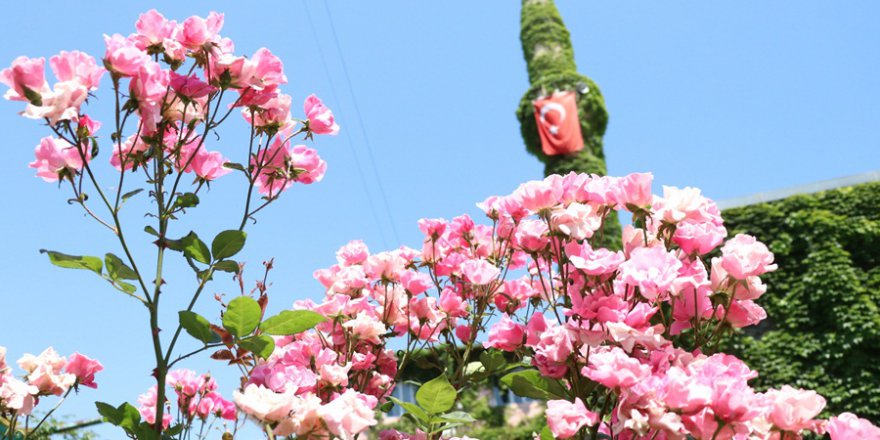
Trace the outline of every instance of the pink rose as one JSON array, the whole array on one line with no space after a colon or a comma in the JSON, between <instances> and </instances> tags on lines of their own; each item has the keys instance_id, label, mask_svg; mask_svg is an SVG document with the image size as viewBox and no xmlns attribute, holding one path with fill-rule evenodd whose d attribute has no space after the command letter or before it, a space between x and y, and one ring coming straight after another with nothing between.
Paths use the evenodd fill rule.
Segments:
<instances>
[{"instance_id":1,"label":"pink rose","mask_svg":"<svg viewBox=\"0 0 880 440\"><path fill-rule=\"evenodd\" d=\"M501 273L499 268L485 260L479 259L470 259L461 264L461 272L464 278L469 282L476 285L487 285L496 279Z\"/></svg>"},{"instance_id":2,"label":"pink rose","mask_svg":"<svg viewBox=\"0 0 880 440\"><path fill-rule=\"evenodd\" d=\"M849 440L853 439L874 440L880 440L880 428L874 425L866 419L862 419L851 413L845 412L836 417L832 417L827 423L825 428L832 440Z\"/></svg>"},{"instance_id":3,"label":"pink rose","mask_svg":"<svg viewBox=\"0 0 880 440\"><path fill-rule=\"evenodd\" d=\"M295 145L290 152L290 159L295 175L294 181L305 184L310 184L321 181L326 173L327 165L325 161L321 159L316 151L303 145Z\"/></svg>"},{"instance_id":4,"label":"pink rose","mask_svg":"<svg viewBox=\"0 0 880 440\"><path fill-rule=\"evenodd\" d=\"M727 234L727 230L721 225L717 225L710 222L701 222L683 221L677 225L673 237L673 241L687 254L705 255L713 250L723 241Z\"/></svg>"},{"instance_id":5,"label":"pink rose","mask_svg":"<svg viewBox=\"0 0 880 440\"><path fill-rule=\"evenodd\" d=\"M186 19L181 25L176 32L178 41L185 47L192 50L199 50L208 43L217 39L224 22L224 15L211 11L206 19L196 16L192 16Z\"/></svg>"},{"instance_id":6,"label":"pink rose","mask_svg":"<svg viewBox=\"0 0 880 440\"><path fill-rule=\"evenodd\" d=\"M363 394L348 388L345 392L333 398L330 402L319 409L319 413L330 431L334 434L344 439L349 439L378 423L373 409L378 401L375 397Z\"/></svg>"},{"instance_id":7,"label":"pink rose","mask_svg":"<svg viewBox=\"0 0 880 440\"><path fill-rule=\"evenodd\" d=\"M620 347L613 347L607 350L595 350L590 355L589 364L581 370L583 375L609 388L628 388L649 376L651 371L650 366L641 364L638 360L630 357Z\"/></svg>"},{"instance_id":8,"label":"pink rose","mask_svg":"<svg viewBox=\"0 0 880 440\"><path fill-rule=\"evenodd\" d=\"M187 76L181 75L172 71L170 74L170 87L179 95L191 99L196 99L206 97L215 90L215 88L203 81L195 74Z\"/></svg>"},{"instance_id":9,"label":"pink rose","mask_svg":"<svg viewBox=\"0 0 880 440\"><path fill-rule=\"evenodd\" d=\"M106 69L98 66L94 58L89 55L79 51L66 52L62 51L57 55L51 57L49 62L52 69L59 81L74 81L89 90L96 90Z\"/></svg>"},{"instance_id":10,"label":"pink rose","mask_svg":"<svg viewBox=\"0 0 880 440\"><path fill-rule=\"evenodd\" d=\"M493 325L490 330L486 347L490 347L505 351L515 351L522 345L525 335L525 327L521 324L519 324L510 319L508 315L504 314L499 322Z\"/></svg>"},{"instance_id":11,"label":"pink rose","mask_svg":"<svg viewBox=\"0 0 880 440\"><path fill-rule=\"evenodd\" d=\"M0 401L4 407L12 409L17 411L19 415L30 415L36 403L35 396L39 393L39 389L35 386L24 382L16 378L10 374L0 376Z\"/></svg>"},{"instance_id":12,"label":"pink rose","mask_svg":"<svg viewBox=\"0 0 880 440\"><path fill-rule=\"evenodd\" d=\"M597 424L599 420L599 416L594 412L587 410L583 402L580 398L576 398L574 402L570 402L565 400L551 400L547 402L547 408L545 413L549 427L555 438L564 439L573 437L579 430L585 426L593 426Z\"/></svg>"},{"instance_id":13,"label":"pink rose","mask_svg":"<svg viewBox=\"0 0 880 440\"><path fill-rule=\"evenodd\" d=\"M218 151L209 152L201 147L192 159L190 164L192 169L199 178L206 181L212 181L232 171L223 165L229 161Z\"/></svg>"},{"instance_id":14,"label":"pink rose","mask_svg":"<svg viewBox=\"0 0 880 440\"><path fill-rule=\"evenodd\" d=\"M530 253L542 252L550 242L548 237L549 229L544 221L531 219L522 221L517 228L514 234L514 242L524 251Z\"/></svg>"},{"instance_id":15,"label":"pink rose","mask_svg":"<svg viewBox=\"0 0 880 440\"><path fill-rule=\"evenodd\" d=\"M783 431L796 432L806 429L812 429L816 422L814 418L822 411L826 403L825 399L814 391L810 390L796 389L784 384L779 390L769 390L764 395L773 403L768 418L776 427Z\"/></svg>"},{"instance_id":16,"label":"pink rose","mask_svg":"<svg viewBox=\"0 0 880 440\"><path fill-rule=\"evenodd\" d=\"M83 164L82 155L78 148L60 139L51 137L43 137L35 150L35 160L28 165L37 170L37 176L42 178L45 182L53 182L57 181L61 178L74 175L83 168ZM85 152L87 161L89 159L88 152Z\"/></svg>"},{"instance_id":17,"label":"pink rose","mask_svg":"<svg viewBox=\"0 0 880 440\"><path fill-rule=\"evenodd\" d=\"M13 100L29 102L33 104L38 104L40 94L48 90L48 85L45 78L44 58L39 58L33 59L21 56L14 60L11 67L4 69L0 72L0 81L11 88L4 96L7 100Z\"/></svg>"},{"instance_id":18,"label":"pink rose","mask_svg":"<svg viewBox=\"0 0 880 440\"><path fill-rule=\"evenodd\" d=\"M95 379L95 374L103 370L103 365L98 361L87 357L78 353L74 353L68 358L67 363L64 368L66 372L76 376L77 384L92 388L98 388Z\"/></svg>"},{"instance_id":19,"label":"pink rose","mask_svg":"<svg viewBox=\"0 0 880 440\"><path fill-rule=\"evenodd\" d=\"M288 417L295 404L297 399L294 394L295 389L289 389L284 392L278 393L261 385L250 384L245 387L243 391L235 390L233 393L233 399L235 403L243 412L264 422L278 422Z\"/></svg>"},{"instance_id":20,"label":"pink rose","mask_svg":"<svg viewBox=\"0 0 880 440\"><path fill-rule=\"evenodd\" d=\"M653 195L651 189L653 178L652 173L632 173L617 180L617 184L618 194L617 199L622 206L631 206L641 208L648 208L652 205L653 199Z\"/></svg>"},{"instance_id":21,"label":"pink rose","mask_svg":"<svg viewBox=\"0 0 880 440\"><path fill-rule=\"evenodd\" d=\"M322 102L318 97L313 94L307 97L304 103L304 110L309 122L309 130L313 133L321 135L324 134L336 135L339 131L339 126L335 123L333 114Z\"/></svg>"},{"instance_id":22,"label":"pink rose","mask_svg":"<svg viewBox=\"0 0 880 440\"><path fill-rule=\"evenodd\" d=\"M106 49L104 59L104 65L113 73L120 76L130 77L136 75L143 65L150 61L149 55L137 47L132 40L126 38L119 34L115 34L112 36L104 35Z\"/></svg>"},{"instance_id":23,"label":"pink rose","mask_svg":"<svg viewBox=\"0 0 880 440\"><path fill-rule=\"evenodd\" d=\"M654 300L664 295L670 288L677 277L681 263L676 257L661 246L655 246L646 248L635 248L630 255L630 259L619 265L621 279L628 285L639 288L639 293L648 300Z\"/></svg>"},{"instance_id":24,"label":"pink rose","mask_svg":"<svg viewBox=\"0 0 880 440\"><path fill-rule=\"evenodd\" d=\"M558 204L563 194L563 189L560 181L558 185L547 179L542 181L532 181L521 184L514 193L517 198L521 201L523 207L533 212L537 212L541 210L550 208Z\"/></svg>"},{"instance_id":25,"label":"pink rose","mask_svg":"<svg viewBox=\"0 0 880 440\"><path fill-rule=\"evenodd\" d=\"M722 255L721 265L730 276L738 280L743 280L751 276L758 276L776 270L777 266L773 264L774 256L765 245L752 236L744 234L739 234L727 241L721 249Z\"/></svg>"},{"instance_id":26,"label":"pink rose","mask_svg":"<svg viewBox=\"0 0 880 440\"><path fill-rule=\"evenodd\" d=\"M139 48L146 51L149 47L161 46L167 39L172 38L177 24L175 21L166 19L158 10L153 9L144 13L140 14L135 26L137 33L134 38L137 42Z\"/></svg>"}]
</instances>

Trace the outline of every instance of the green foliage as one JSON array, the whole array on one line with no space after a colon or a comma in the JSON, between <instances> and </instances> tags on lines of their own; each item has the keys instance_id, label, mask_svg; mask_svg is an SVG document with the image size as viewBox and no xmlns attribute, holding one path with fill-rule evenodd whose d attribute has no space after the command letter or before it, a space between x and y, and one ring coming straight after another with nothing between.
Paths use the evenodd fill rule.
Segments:
<instances>
[{"instance_id":1,"label":"green foliage","mask_svg":"<svg viewBox=\"0 0 880 440\"><path fill-rule=\"evenodd\" d=\"M731 234L749 233L766 242L775 255L780 269L763 277L769 291L757 301L768 311L768 321L756 329L749 329L739 338L732 339L729 348L761 373L753 383L759 388L778 387L785 384L816 390L828 399L827 414L851 411L876 423L880 420L880 308L880 183L870 183L811 195L800 195L783 200L727 210L723 214Z\"/></svg>"},{"instance_id":2,"label":"green foliage","mask_svg":"<svg viewBox=\"0 0 880 440\"><path fill-rule=\"evenodd\" d=\"M262 310L259 304L252 298L245 296L240 296L233 299L228 305L227 309L222 318L223 327L233 336L240 338L250 334L256 329L260 322L262 314Z\"/></svg>"},{"instance_id":3,"label":"green foliage","mask_svg":"<svg viewBox=\"0 0 880 440\"><path fill-rule=\"evenodd\" d=\"M314 327L318 324L327 320L321 314L306 310L287 310L265 320L261 323L260 328L263 333L274 335L290 335L297 334L310 329Z\"/></svg>"}]
</instances>

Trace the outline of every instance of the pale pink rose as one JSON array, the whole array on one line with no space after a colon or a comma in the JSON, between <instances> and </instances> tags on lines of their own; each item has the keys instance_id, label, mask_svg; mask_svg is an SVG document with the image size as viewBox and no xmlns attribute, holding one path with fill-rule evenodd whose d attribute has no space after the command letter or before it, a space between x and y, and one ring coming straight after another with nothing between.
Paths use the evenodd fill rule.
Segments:
<instances>
[{"instance_id":1,"label":"pale pink rose","mask_svg":"<svg viewBox=\"0 0 880 440\"><path fill-rule=\"evenodd\" d=\"M543 314L539 312L535 312L528 321L526 328L526 346L534 347L539 344L541 335L545 332L548 327L545 318Z\"/></svg>"},{"instance_id":2,"label":"pale pink rose","mask_svg":"<svg viewBox=\"0 0 880 440\"><path fill-rule=\"evenodd\" d=\"M485 260L479 259L470 259L460 265L462 276L469 282L476 285L487 285L496 279L501 273L499 268Z\"/></svg>"},{"instance_id":3,"label":"pale pink rose","mask_svg":"<svg viewBox=\"0 0 880 440\"><path fill-rule=\"evenodd\" d=\"M717 225L710 222L699 222L683 221L677 225L675 232L673 236L673 240L686 254L693 255L704 255L712 251L723 241L727 234L727 230L721 225Z\"/></svg>"},{"instance_id":4,"label":"pale pink rose","mask_svg":"<svg viewBox=\"0 0 880 440\"><path fill-rule=\"evenodd\" d=\"M400 283L407 291L413 295L418 295L426 291L433 286L433 282L429 274L414 271L412 270L406 270L401 272L398 278Z\"/></svg>"},{"instance_id":5,"label":"pale pink rose","mask_svg":"<svg viewBox=\"0 0 880 440\"><path fill-rule=\"evenodd\" d=\"M65 373L63 370L67 362L65 358L60 356L51 346L37 356L30 354L26 354L17 361L19 367L28 372L27 379L29 384L38 387L40 395L62 395L74 384L77 378L73 374Z\"/></svg>"},{"instance_id":6,"label":"pale pink rose","mask_svg":"<svg viewBox=\"0 0 880 440\"><path fill-rule=\"evenodd\" d=\"M33 59L23 56L19 56L13 61L11 67L4 69L0 73L0 81L11 88L4 96L7 100L23 101L35 103L37 98L44 92L48 90L48 85L45 78L45 58L39 58ZM31 98L27 97L30 93Z\"/></svg>"},{"instance_id":7,"label":"pale pink rose","mask_svg":"<svg viewBox=\"0 0 880 440\"><path fill-rule=\"evenodd\" d=\"M212 181L232 171L224 166L228 161L219 151L210 152L201 147L192 159L190 164L192 169L199 178L206 181Z\"/></svg>"},{"instance_id":8,"label":"pale pink rose","mask_svg":"<svg viewBox=\"0 0 880 440\"><path fill-rule=\"evenodd\" d=\"M583 375L609 388L628 388L649 376L651 371L650 366L641 364L638 360L628 356L620 347L613 347L607 350L595 350L590 355L589 364L581 370Z\"/></svg>"},{"instance_id":9,"label":"pale pink rose","mask_svg":"<svg viewBox=\"0 0 880 440\"><path fill-rule=\"evenodd\" d=\"M554 231L558 231L571 238L578 241L592 237L594 232L598 230L602 224L602 217L594 210L592 206L578 203L573 203L566 207L559 206L551 211L550 223Z\"/></svg>"},{"instance_id":10,"label":"pale pink rose","mask_svg":"<svg viewBox=\"0 0 880 440\"><path fill-rule=\"evenodd\" d=\"M192 99L196 99L208 96L211 93L217 89L201 80L197 75L193 74L188 76L181 75L173 71L170 74L169 86L180 96Z\"/></svg>"},{"instance_id":11,"label":"pale pink rose","mask_svg":"<svg viewBox=\"0 0 880 440\"><path fill-rule=\"evenodd\" d=\"M525 326L517 323L510 319L508 315L504 314L499 322L493 325L489 331L488 340L485 346L499 349L505 351L514 351L521 347L523 343L525 335Z\"/></svg>"},{"instance_id":12,"label":"pale pink rose","mask_svg":"<svg viewBox=\"0 0 880 440\"><path fill-rule=\"evenodd\" d=\"M617 180L618 197L617 197L619 204L625 207L629 205L639 208L648 208L652 205L653 199L653 195L651 189L653 178L652 173L632 173Z\"/></svg>"},{"instance_id":13,"label":"pale pink rose","mask_svg":"<svg viewBox=\"0 0 880 440\"><path fill-rule=\"evenodd\" d=\"M776 427L783 431L796 432L806 429L812 429L816 423L815 418L824 408L826 403L825 399L814 391L810 390L796 389L784 384L779 390L771 389L764 394L773 403L768 418Z\"/></svg>"},{"instance_id":14,"label":"pale pink rose","mask_svg":"<svg viewBox=\"0 0 880 440\"><path fill-rule=\"evenodd\" d=\"M664 295L671 287L678 275L678 271L682 263L671 253L666 251L661 245L647 248L637 248L632 251L628 260L619 265L620 279L629 286L639 287L639 293L648 300L654 300Z\"/></svg>"},{"instance_id":15,"label":"pale pink rose","mask_svg":"<svg viewBox=\"0 0 880 440\"><path fill-rule=\"evenodd\" d=\"M711 288L715 291L732 293L737 300L753 300L758 298L766 292L767 287L758 276L750 276L740 280L735 279L729 275L722 265L723 259L720 257L714 257L711 262Z\"/></svg>"},{"instance_id":16,"label":"pale pink rose","mask_svg":"<svg viewBox=\"0 0 880 440\"><path fill-rule=\"evenodd\" d=\"M619 251L611 251L605 248L591 249L585 247L580 255L570 255L569 260L574 267L583 271L587 274L593 276L601 276L608 275L616 271L625 260L623 253Z\"/></svg>"},{"instance_id":17,"label":"pale pink rose","mask_svg":"<svg viewBox=\"0 0 880 440\"><path fill-rule=\"evenodd\" d=\"M185 47L192 50L198 50L207 44L216 40L224 22L224 15L211 11L207 18L192 16L186 19L178 28L176 32L176 36L179 42Z\"/></svg>"},{"instance_id":18,"label":"pale pink rose","mask_svg":"<svg viewBox=\"0 0 880 440\"><path fill-rule=\"evenodd\" d=\"M739 280L743 280L750 276L758 276L776 270L777 265L773 264L774 257L765 244L762 243L752 236L744 234L739 234L727 241L721 249L722 255L721 265L731 277Z\"/></svg>"},{"instance_id":19,"label":"pale pink rose","mask_svg":"<svg viewBox=\"0 0 880 440\"><path fill-rule=\"evenodd\" d=\"M138 48L133 41L119 34L114 34L112 37L105 34L104 38L106 49L103 62L106 68L116 75L130 77L136 75L143 65L150 61L149 55L144 51Z\"/></svg>"},{"instance_id":20,"label":"pale pink rose","mask_svg":"<svg viewBox=\"0 0 880 440\"><path fill-rule=\"evenodd\" d=\"M680 188L668 186L663 186L663 197L656 197L653 204L654 218L659 219L672 224L676 224L687 219L699 222L711 221L720 223L720 213L715 203L703 196L699 189L690 187Z\"/></svg>"},{"instance_id":21,"label":"pale pink rose","mask_svg":"<svg viewBox=\"0 0 880 440\"><path fill-rule=\"evenodd\" d=\"M276 428L274 432L275 436L288 436L295 435L307 438L314 436L318 438L329 438L330 436L321 418L321 412L322 404L321 399L313 394L309 393L304 395L297 401L291 416L281 421Z\"/></svg>"},{"instance_id":22,"label":"pale pink rose","mask_svg":"<svg viewBox=\"0 0 880 440\"><path fill-rule=\"evenodd\" d=\"M287 78L283 72L283 64L279 58L273 54L266 48L259 48L250 59L243 59L237 63L238 70L231 73L233 77L233 83L243 88L248 87L258 90L261 90L287 83Z\"/></svg>"},{"instance_id":23,"label":"pale pink rose","mask_svg":"<svg viewBox=\"0 0 880 440\"><path fill-rule=\"evenodd\" d=\"M335 397L327 404L320 408L319 413L330 431L342 440L353 440L356 435L377 424L376 416L373 410L378 400L374 397L362 394L352 389L347 389L345 392Z\"/></svg>"},{"instance_id":24,"label":"pale pink rose","mask_svg":"<svg viewBox=\"0 0 880 440\"><path fill-rule=\"evenodd\" d=\"M137 401L139 405L138 410L143 420L148 423L152 424L156 423L157 388L154 384L147 392L138 396ZM167 428L170 424L172 417L170 413L170 409L166 407L166 411L163 412L163 428Z\"/></svg>"},{"instance_id":25,"label":"pale pink rose","mask_svg":"<svg viewBox=\"0 0 880 440\"><path fill-rule=\"evenodd\" d=\"M567 329L560 325L554 325L538 335L538 343L534 346L535 354L533 358L533 363L544 376L558 379L563 377L568 370L568 360L574 351L573 347L573 343ZM533 331L535 327L529 327L529 332Z\"/></svg>"},{"instance_id":26,"label":"pale pink rose","mask_svg":"<svg viewBox=\"0 0 880 440\"><path fill-rule=\"evenodd\" d=\"M72 51L70 52L62 51L57 55L51 57L49 61L51 68L59 81L74 81L80 84L89 90L96 90L105 71L105 69L97 65L95 58L85 53L78 51Z\"/></svg>"},{"instance_id":27,"label":"pale pink rose","mask_svg":"<svg viewBox=\"0 0 880 440\"><path fill-rule=\"evenodd\" d=\"M162 45L167 39L172 38L177 24L175 21L166 19L163 15L156 10L152 9L144 13L140 14L135 26L137 33L134 37L140 50L146 50L148 48Z\"/></svg>"},{"instance_id":28,"label":"pale pink rose","mask_svg":"<svg viewBox=\"0 0 880 440\"><path fill-rule=\"evenodd\" d=\"M256 418L261 421L270 423L282 421L283 419L287 418L296 403L295 390L290 388L284 392L279 393L260 385L250 384L245 387L243 391L235 390L233 393L233 400L240 410L248 415Z\"/></svg>"},{"instance_id":29,"label":"pale pink rose","mask_svg":"<svg viewBox=\"0 0 880 440\"><path fill-rule=\"evenodd\" d=\"M699 382L682 369L672 365L661 379L663 387L661 391L662 400L669 408L679 410L686 413L693 413L708 405L712 398L712 389L708 386Z\"/></svg>"},{"instance_id":30,"label":"pale pink rose","mask_svg":"<svg viewBox=\"0 0 880 440\"><path fill-rule=\"evenodd\" d=\"M348 321L342 324L343 328L349 330L353 336L358 340L378 344L382 342L381 337L386 331L385 325L379 320L365 311L360 311L355 318Z\"/></svg>"},{"instance_id":31,"label":"pale pink rose","mask_svg":"<svg viewBox=\"0 0 880 440\"><path fill-rule=\"evenodd\" d=\"M438 303L440 310L452 317L463 317L467 315L467 304L459 293L450 288L444 288L440 296Z\"/></svg>"},{"instance_id":32,"label":"pale pink rose","mask_svg":"<svg viewBox=\"0 0 880 440\"><path fill-rule=\"evenodd\" d=\"M310 132L321 135L323 134L336 135L339 131L339 127L335 122L333 114L322 102L318 97L313 94L307 97L304 103L304 111L309 121L309 128Z\"/></svg>"},{"instance_id":33,"label":"pale pink rose","mask_svg":"<svg viewBox=\"0 0 880 440\"><path fill-rule=\"evenodd\" d=\"M113 151L110 157L110 164L119 171L132 169L135 164L140 163L143 159L138 157L138 154L146 152L149 147L139 135L136 140L134 134L120 144L114 142Z\"/></svg>"},{"instance_id":34,"label":"pale pink rose","mask_svg":"<svg viewBox=\"0 0 880 440\"><path fill-rule=\"evenodd\" d=\"M44 119L48 119L51 125L55 125L58 121L65 120L77 121L80 109L88 96L88 89L77 81L65 81L56 83L51 91L47 89L42 96L42 105L38 106L29 103L21 115L27 118L40 120Z\"/></svg>"},{"instance_id":35,"label":"pale pink rose","mask_svg":"<svg viewBox=\"0 0 880 440\"><path fill-rule=\"evenodd\" d=\"M550 242L548 235L549 229L545 221L529 219L521 222L514 233L514 241L519 248L528 253L534 253L543 251Z\"/></svg>"},{"instance_id":36,"label":"pale pink rose","mask_svg":"<svg viewBox=\"0 0 880 440\"><path fill-rule=\"evenodd\" d=\"M321 364L318 368L322 382L335 386L348 386L348 381L349 377L348 374L353 364L340 365L333 363L330 364Z\"/></svg>"},{"instance_id":37,"label":"pale pink rose","mask_svg":"<svg viewBox=\"0 0 880 440\"><path fill-rule=\"evenodd\" d=\"M521 203L524 208L534 212L550 208L558 204L563 194L563 190L561 183L557 185L550 181L544 180L542 181L530 181L522 184L516 189L514 193Z\"/></svg>"},{"instance_id":38,"label":"pale pink rose","mask_svg":"<svg viewBox=\"0 0 880 440\"><path fill-rule=\"evenodd\" d=\"M315 150L302 145L295 145L290 152L290 157L291 165L294 171L294 181L305 184L311 184L322 180L326 171L327 165L325 161L321 159Z\"/></svg>"},{"instance_id":39,"label":"pale pink rose","mask_svg":"<svg viewBox=\"0 0 880 440\"><path fill-rule=\"evenodd\" d=\"M435 240L442 236L448 224L448 221L444 219L433 219L423 218L417 221L419 230L427 237Z\"/></svg>"},{"instance_id":40,"label":"pale pink rose","mask_svg":"<svg viewBox=\"0 0 880 440\"><path fill-rule=\"evenodd\" d=\"M576 398L574 402L570 402L565 400L548 400L545 413L548 425L555 438L566 439L573 437L582 428L586 426L593 426L597 424L599 420L598 414L588 410L580 398Z\"/></svg>"},{"instance_id":41,"label":"pale pink rose","mask_svg":"<svg viewBox=\"0 0 880 440\"><path fill-rule=\"evenodd\" d=\"M36 403L35 396L39 395L39 390L36 386L24 382L16 378L13 375L9 374L4 376L0 383L0 406L18 411L18 415L30 415Z\"/></svg>"},{"instance_id":42,"label":"pale pink rose","mask_svg":"<svg viewBox=\"0 0 880 440\"><path fill-rule=\"evenodd\" d=\"M42 178L45 182L53 182L57 181L62 177L72 176L82 169L83 165L82 154L77 148L63 140L51 137L43 137L35 150L35 161L31 162L28 166L37 170L37 176ZM89 152L85 152L87 161Z\"/></svg>"},{"instance_id":43,"label":"pale pink rose","mask_svg":"<svg viewBox=\"0 0 880 440\"><path fill-rule=\"evenodd\" d=\"M880 427L875 426L868 420L862 419L851 413L845 412L836 417L832 417L825 426L826 431L830 436L832 440L849 440L853 439L868 440L880 440Z\"/></svg>"},{"instance_id":44,"label":"pale pink rose","mask_svg":"<svg viewBox=\"0 0 880 440\"><path fill-rule=\"evenodd\" d=\"M353 240L343 246L337 251L336 256L337 261L340 265L349 266L361 264L366 260L369 255L369 248L360 240Z\"/></svg>"},{"instance_id":45,"label":"pale pink rose","mask_svg":"<svg viewBox=\"0 0 880 440\"><path fill-rule=\"evenodd\" d=\"M620 192L618 178L610 176L606 176L590 175L588 179L583 179L575 190L575 198L582 203L586 202L601 207L615 207L618 203L617 199Z\"/></svg>"},{"instance_id":46,"label":"pale pink rose","mask_svg":"<svg viewBox=\"0 0 880 440\"><path fill-rule=\"evenodd\" d=\"M273 96L258 108L256 112L252 115L251 110L247 108L242 110L242 115L248 123L253 123L255 127L262 128L276 127L282 130L286 128L292 127L290 108L292 101L292 97L288 95L279 93Z\"/></svg>"},{"instance_id":47,"label":"pale pink rose","mask_svg":"<svg viewBox=\"0 0 880 440\"><path fill-rule=\"evenodd\" d=\"M78 353L74 353L68 358L66 366L64 368L67 373L73 374L76 378L78 384L92 388L98 388L95 379L95 374L103 370L103 365L98 361L87 357Z\"/></svg>"}]
</instances>

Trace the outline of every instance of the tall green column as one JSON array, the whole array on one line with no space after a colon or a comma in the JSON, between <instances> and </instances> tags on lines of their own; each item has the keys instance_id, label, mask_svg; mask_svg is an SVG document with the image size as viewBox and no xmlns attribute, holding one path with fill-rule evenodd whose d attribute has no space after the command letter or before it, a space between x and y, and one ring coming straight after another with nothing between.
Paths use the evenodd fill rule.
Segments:
<instances>
[{"instance_id":1,"label":"tall green column","mask_svg":"<svg viewBox=\"0 0 880 440\"><path fill-rule=\"evenodd\" d=\"M570 36L553 0L523 0L521 16L521 41L531 86L520 101L517 116L521 123L521 132L528 152L534 155L545 164L544 175L567 174L571 171L603 175L607 172L603 147L603 139L608 119L603 97L597 85L589 78L577 72ZM547 156L543 153L534 114L533 101L543 94L549 94L555 91L576 91L579 118L584 142L584 150L570 155ZM605 236L609 238L605 244L613 246L619 241L620 226L615 214L606 223Z\"/></svg>"}]
</instances>

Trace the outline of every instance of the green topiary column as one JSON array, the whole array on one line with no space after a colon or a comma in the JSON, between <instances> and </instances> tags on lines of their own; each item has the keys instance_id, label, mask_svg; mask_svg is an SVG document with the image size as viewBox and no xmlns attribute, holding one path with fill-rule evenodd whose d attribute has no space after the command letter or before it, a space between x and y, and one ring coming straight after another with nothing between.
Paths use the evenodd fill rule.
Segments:
<instances>
[{"instance_id":1,"label":"green topiary column","mask_svg":"<svg viewBox=\"0 0 880 440\"><path fill-rule=\"evenodd\" d=\"M570 36L556 7L553 0L523 0L521 19L521 41L531 86L520 101L517 116L521 123L521 131L527 150L545 164L545 175L566 174L572 171L605 175L607 171L603 147L603 139L608 119L604 100L598 87L592 80L577 72ZM569 155L548 156L543 154L535 119L533 101L543 93L551 93L556 89L577 91L578 114L585 146L580 152ZM605 236L614 239L607 244L613 245L619 239L620 227L616 215L611 215L606 224Z\"/></svg>"}]
</instances>

